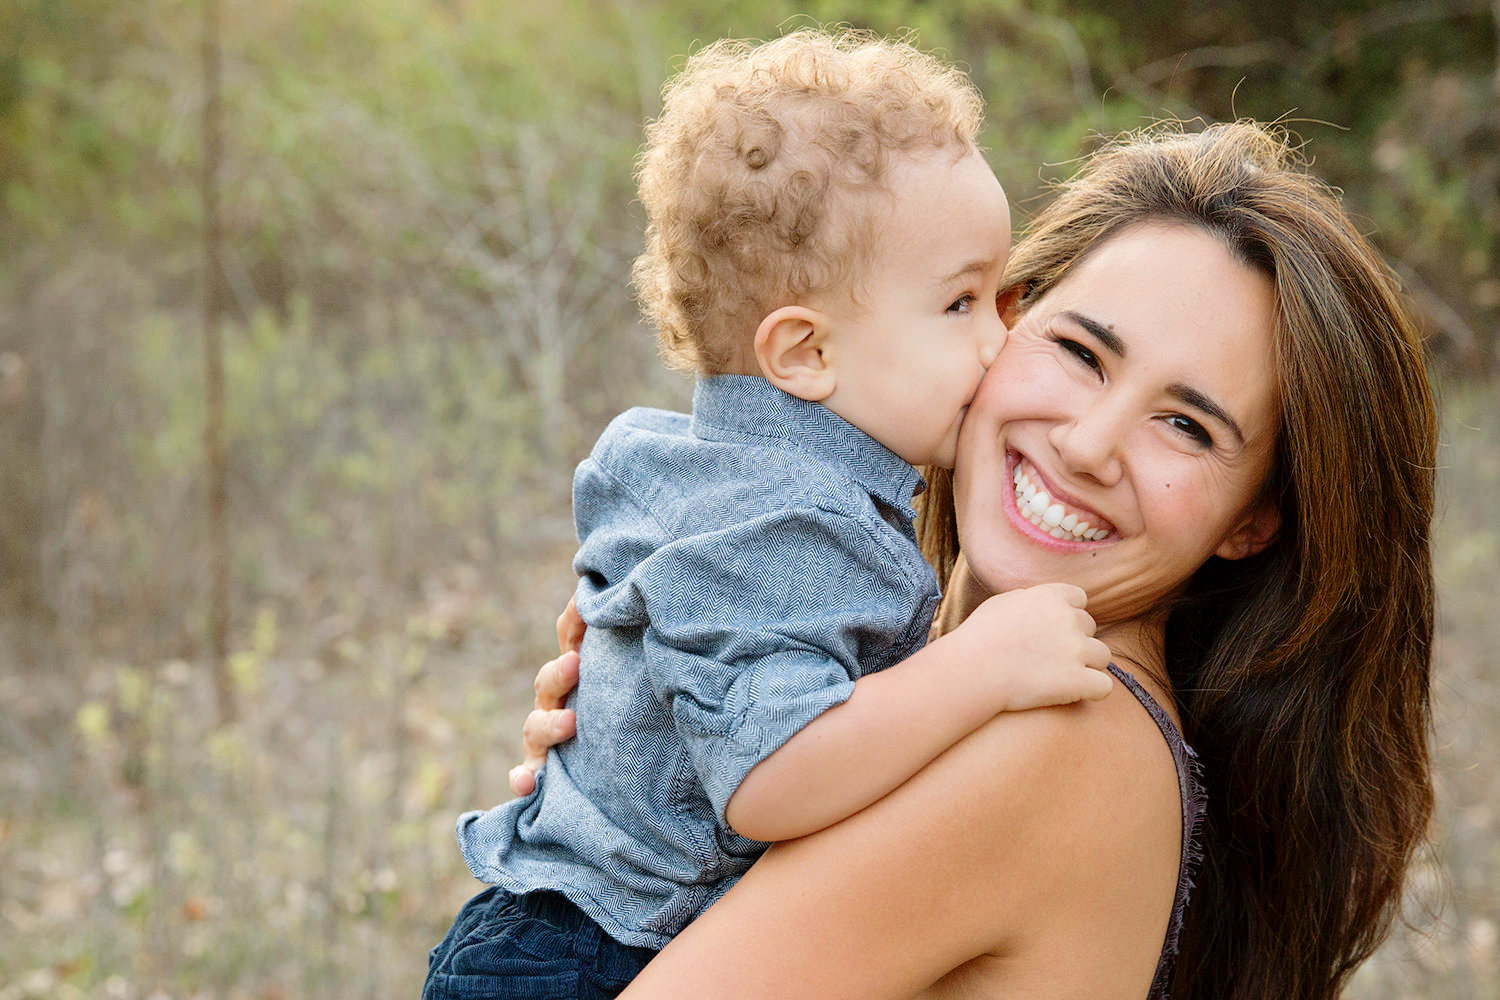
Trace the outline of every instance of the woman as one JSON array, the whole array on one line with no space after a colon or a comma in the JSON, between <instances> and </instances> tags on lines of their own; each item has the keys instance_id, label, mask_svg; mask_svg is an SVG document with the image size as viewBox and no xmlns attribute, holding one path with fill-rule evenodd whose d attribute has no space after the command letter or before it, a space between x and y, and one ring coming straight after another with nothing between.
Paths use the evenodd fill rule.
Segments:
<instances>
[{"instance_id":1,"label":"woman","mask_svg":"<svg viewBox=\"0 0 1500 1000\"><path fill-rule=\"evenodd\" d=\"M817 834L772 848L725 898L679 936L628 989L624 997L1143 996L1330 999L1386 934L1432 805L1426 741L1433 596L1427 534L1432 512L1435 421L1419 340L1389 273L1323 185L1299 170L1282 138L1250 124L1128 138L1094 155L1014 250L1003 300L1012 334L967 413L954 475L929 474L923 545L950 583L937 628L949 629L991 592L1057 579L1081 585L1117 661L1145 694L1118 689L1102 702L998 716L867 810ZM1198 838L1170 748L1174 733L1140 708L1163 707L1200 756L1208 806ZM1032 496L1112 529L1100 543L1061 542L1035 527ZM556 660L539 678L539 707L557 706L571 678ZM540 712L527 725L532 749L567 732L568 719ZM1203 856L1171 971L1190 856Z\"/></svg>"}]
</instances>

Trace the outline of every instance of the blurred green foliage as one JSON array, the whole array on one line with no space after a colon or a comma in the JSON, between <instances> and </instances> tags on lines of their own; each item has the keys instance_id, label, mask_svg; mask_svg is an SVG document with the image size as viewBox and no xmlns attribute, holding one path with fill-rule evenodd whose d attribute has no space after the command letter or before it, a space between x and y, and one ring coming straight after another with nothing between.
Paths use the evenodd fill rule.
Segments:
<instances>
[{"instance_id":1,"label":"blurred green foliage","mask_svg":"<svg viewBox=\"0 0 1500 1000\"><path fill-rule=\"evenodd\" d=\"M0 996L413 996L430 946L471 886L448 834L455 813L499 799L534 665L571 583L570 468L609 417L629 404L686 404L687 383L660 370L625 283L644 226L629 174L663 79L696 46L721 36L768 37L800 24L845 22L914 38L968 66L990 103L984 142L1021 218L1104 136L1163 117L1286 120L1409 285L1443 370L1483 371L1500 352L1500 11L1491 0L1215 3L982 0L789 3L783 0L222 0L227 441L235 613L230 666L246 712L237 727L217 727L202 669L207 546L203 514L201 0L9 0L0 11L0 827ZM1360 976L1358 996L1495 997L1497 925L1494 776L1465 766L1500 723L1488 650L1497 638L1475 595L1493 592L1496 525L1484 502L1460 501L1445 532L1448 687L1475 707L1448 741L1438 850L1418 874L1424 887L1450 878L1462 897L1427 938L1401 938ZM1492 497L1495 487L1494 390L1481 383L1454 389L1449 428L1454 497Z\"/></svg>"}]
</instances>

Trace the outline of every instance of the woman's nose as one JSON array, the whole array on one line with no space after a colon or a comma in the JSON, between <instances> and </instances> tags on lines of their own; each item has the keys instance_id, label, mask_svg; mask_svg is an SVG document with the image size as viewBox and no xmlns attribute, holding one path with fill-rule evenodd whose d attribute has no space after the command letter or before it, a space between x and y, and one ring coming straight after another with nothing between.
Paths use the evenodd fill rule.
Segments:
<instances>
[{"instance_id":1,"label":"woman's nose","mask_svg":"<svg viewBox=\"0 0 1500 1000\"><path fill-rule=\"evenodd\" d=\"M1122 473L1121 448L1125 426L1125 415L1114 410L1103 401L1097 402L1073 414L1072 418L1057 422L1049 432L1049 441L1069 472L1090 478L1106 486L1111 486L1118 482Z\"/></svg>"}]
</instances>

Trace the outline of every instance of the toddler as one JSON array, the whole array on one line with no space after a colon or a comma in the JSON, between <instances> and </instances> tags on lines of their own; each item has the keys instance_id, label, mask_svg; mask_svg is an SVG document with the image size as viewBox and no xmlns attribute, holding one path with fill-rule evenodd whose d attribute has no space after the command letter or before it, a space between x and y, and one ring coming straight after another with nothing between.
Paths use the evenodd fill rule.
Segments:
<instances>
[{"instance_id":1,"label":"toddler","mask_svg":"<svg viewBox=\"0 0 1500 1000\"><path fill-rule=\"evenodd\" d=\"M962 415L1007 333L995 305L1010 241L1006 196L975 145L983 102L963 73L906 45L855 32L801 31L762 45L723 40L697 53L665 88L662 116L649 125L638 180L649 223L635 281L668 361L697 374L691 415L636 408L613 421L575 476L577 609L588 626L581 654L587 666L574 699L581 737L552 751L532 795L459 819L458 839L473 874L493 886L466 905L432 959L425 996L613 997L668 940L724 893L772 841L804 835L850 815L884 795L997 712L1105 696L1107 650L1092 637L1080 590L1056 585L994 597L952 634L923 647L940 592L912 530L920 465L952 466Z\"/></svg>"}]
</instances>

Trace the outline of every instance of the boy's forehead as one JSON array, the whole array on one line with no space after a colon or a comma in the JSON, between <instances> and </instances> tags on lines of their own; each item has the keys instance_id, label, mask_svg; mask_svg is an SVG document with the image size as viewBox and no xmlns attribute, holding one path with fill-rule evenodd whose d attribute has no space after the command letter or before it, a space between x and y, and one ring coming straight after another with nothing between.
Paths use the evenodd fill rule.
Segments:
<instances>
[{"instance_id":1,"label":"boy's forehead","mask_svg":"<svg viewBox=\"0 0 1500 1000\"><path fill-rule=\"evenodd\" d=\"M913 264L929 262L940 268L942 276L963 268L982 265L988 259L1008 253L1010 234L1008 203L1002 187L980 152L971 149L955 155L945 150L933 155L911 157L892 172L888 195L876 210L875 243L890 255Z\"/></svg>"},{"instance_id":2,"label":"boy's forehead","mask_svg":"<svg viewBox=\"0 0 1500 1000\"><path fill-rule=\"evenodd\" d=\"M1004 201L1004 194L992 170L976 148L946 146L893 152L878 183L861 187L854 198L848 199L832 210L843 216L840 222L863 218L879 224L895 223L896 230L880 235L897 246L910 241L910 232L903 233L901 227L919 225L928 217L966 206L969 210L980 211Z\"/></svg>"},{"instance_id":3,"label":"boy's forehead","mask_svg":"<svg viewBox=\"0 0 1500 1000\"><path fill-rule=\"evenodd\" d=\"M1009 211L1004 192L982 155L972 148L955 151L950 148L905 155L900 168L887 171L884 183L830 204L829 223L847 227L853 254L838 284L825 291L846 293L859 303L882 286L894 284L912 289L943 286L1003 268L1010 251Z\"/></svg>"}]
</instances>

